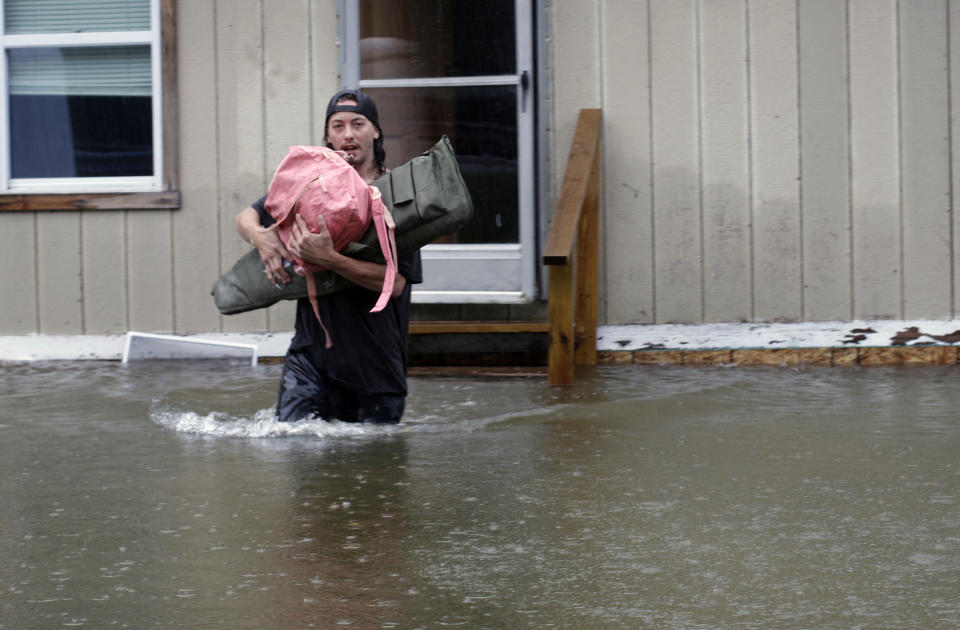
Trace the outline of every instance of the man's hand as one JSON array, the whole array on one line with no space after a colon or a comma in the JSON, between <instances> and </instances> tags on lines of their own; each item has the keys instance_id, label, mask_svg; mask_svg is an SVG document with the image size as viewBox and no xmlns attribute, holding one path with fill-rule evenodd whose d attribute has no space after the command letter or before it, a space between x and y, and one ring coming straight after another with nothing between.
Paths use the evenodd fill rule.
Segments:
<instances>
[{"instance_id":1,"label":"man's hand","mask_svg":"<svg viewBox=\"0 0 960 630\"><path fill-rule=\"evenodd\" d=\"M292 253L307 262L324 267L331 267L343 257L334 248L332 238L326 225L325 218L321 215L317 214L317 232L311 232L301 214L297 214L293 225L291 229L289 245Z\"/></svg>"},{"instance_id":2,"label":"man's hand","mask_svg":"<svg viewBox=\"0 0 960 630\"><path fill-rule=\"evenodd\" d=\"M323 216L317 216L318 231L310 232L303 217L298 214L292 227L289 243L290 251L303 260L332 271L344 277L352 282L369 290L379 292L382 287L386 269L386 265L373 262L360 260L346 256L335 250L332 239ZM398 273L394 283L393 297L399 296L406 284L406 279Z\"/></svg>"},{"instance_id":3,"label":"man's hand","mask_svg":"<svg viewBox=\"0 0 960 630\"><path fill-rule=\"evenodd\" d=\"M292 279L283 265L283 261L290 258L289 253L279 236L276 224L268 228L263 228L260 224L258 214L254 208L248 207L238 214L235 221L236 228L241 237L256 248L264 265L268 281L272 283L288 283Z\"/></svg>"},{"instance_id":4,"label":"man's hand","mask_svg":"<svg viewBox=\"0 0 960 630\"><path fill-rule=\"evenodd\" d=\"M279 236L277 225L275 224L257 232L253 239L253 244L257 248L266 271L268 280L272 283L280 283L285 284L291 282L291 277L283 265L284 260L291 257Z\"/></svg>"}]
</instances>

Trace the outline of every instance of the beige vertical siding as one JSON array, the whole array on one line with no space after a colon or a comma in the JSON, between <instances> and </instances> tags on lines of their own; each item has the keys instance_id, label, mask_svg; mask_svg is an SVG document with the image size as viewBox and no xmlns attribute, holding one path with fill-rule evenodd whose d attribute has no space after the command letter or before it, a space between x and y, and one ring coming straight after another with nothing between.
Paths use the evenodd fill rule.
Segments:
<instances>
[{"instance_id":1,"label":"beige vertical siding","mask_svg":"<svg viewBox=\"0 0 960 630\"><path fill-rule=\"evenodd\" d=\"M552 106L550 132L555 141L552 178L556 181L562 177L579 110L584 107L601 107L602 66L599 47L601 35L598 24L601 6L600 2L577 2L567 0L561 3L554 3L552 11L553 22L551 26L551 68L549 100Z\"/></svg>"},{"instance_id":2,"label":"beige vertical siding","mask_svg":"<svg viewBox=\"0 0 960 630\"><path fill-rule=\"evenodd\" d=\"M543 0L548 22L547 86L548 188L555 199L579 108L604 108L602 322L630 323L952 317L960 310L960 236L954 226L960 188L957 104L951 88L960 84L960 0ZM272 168L290 144L321 141L326 98L338 85L337 0L181 0L178 5L180 187L184 207L175 211L13 212L0 215L5 245L0 252L0 334L118 333L127 330L178 332L287 330L293 318L291 303L240 316L220 317L208 294L213 278L247 248L233 232L233 216L263 193Z\"/></svg>"},{"instance_id":3,"label":"beige vertical siding","mask_svg":"<svg viewBox=\"0 0 960 630\"><path fill-rule=\"evenodd\" d=\"M958 237L954 228L958 182L952 85L957 85L957 2L953 0L892 1L888 0L599 0L600 74L591 74L590 47L575 39L553 38L554 77L576 82L585 95L590 85L599 85L605 117L604 273L602 318L609 323L802 320L869 318L943 318L957 316ZM554 32L589 31L592 13L573 0L550 2ZM575 105L553 108L557 130L572 122ZM565 136L555 133L552 159L563 161ZM588 97L580 106L594 106Z\"/></svg>"},{"instance_id":4,"label":"beige vertical siding","mask_svg":"<svg viewBox=\"0 0 960 630\"><path fill-rule=\"evenodd\" d=\"M746 4L741 0L718 0L701 4L699 20L701 181L703 228L704 320L710 322L748 321L751 316L751 268L749 116L748 73L744 63L747 53Z\"/></svg>"},{"instance_id":5,"label":"beige vertical siding","mask_svg":"<svg viewBox=\"0 0 960 630\"><path fill-rule=\"evenodd\" d=\"M37 270L39 292L37 298L40 332L47 334L65 334L81 328L83 324L81 286L80 217L75 214L41 213L37 218L37 231L36 235L37 251L44 253L56 253L56 255L42 254L38 257Z\"/></svg>"},{"instance_id":6,"label":"beige vertical siding","mask_svg":"<svg viewBox=\"0 0 960 630\"><path fill-rule=\"evenodd\" d=\"M794 0L759 0L749 2L748 9L751 140L751 155L753 282L753 319L764 321L778 319L797 320L802 318L801 297L801 257L799 193L799 138L797 25Z\"/></svg>"},{"instance_id":7,"label":"beige vertical siding","mask_svg":"<svg viewBox=\"0 0 960 630\"><path fill-rule=\"evenodd\" d=\"M218 240L219 228L217 163L224 158L218 140L218 102L217 61L219 54L218 21L224 17L220 12L226 3L200 2L183 6L179 21L180 40L196 42L187 56L181 48L179 83L182 93L190 95L190 101L200 105L184 109L180 118L181 136L190 140L181 144L180 159L180 186L186 202L181 210L172 214L174 265L173 273L174 311L174 326L176 330L216 330L219 320L218 313L203 302L210 289L210 269L218 268L219 261ZM220 160L210 160L210 155L217 155Z\"/></svg>"},{"instance_id":8,"label":"beige vertical siding","mask_svg":"<svg viewBox=\"0 0 960 630\"><path fill-rule=\"evenodd\" d=\"M697 18L696 1L650 0L651 35L650 46L652 127L654 228L654 273L656 289L654 307L657 320L664 321L700 321L702 312L701 220L699 194L699 139L697 65Z\"/></svg>"},{"instance_id":9,"label":"beige vertical siding","mask_svg":"<svg viewBox=\"0 0 960 630\"><path fill-rule=\"evenodd\" d=\"M651 141L650 115L648 47L649 41L647 2L630 2L614 8L605 5L603 15L603 56L605 73L623 78L617 81L607 81L603 83L604 124L608 138L604 145L604 215L602 265L606 298L601 305L601 319L612 321L631 321L648 322L654 319L653 237L650 145ZM610 141L611 129L616 129L617 141Z\"/></svg>"},{"instance_id":10,"label":"beige vertical siding","mask_svg":"<svg viewBox=\"0 0 960 630\"><path fill-rule=\"evenodd\" d=\"M803 264L802 271L802 319L809 320L844 319L849 316L851 299L850 254L850 217L848 211L850 196L849 129L848 120L849 102L847 86L847 13L845 3L834 0L806 0L798 4L800 103L800 150Z\"/></svg>"},{"instance_id":11,"label":"beige vertical siding","mask_svg":"<svg viewBox=\"0 0 960 630\"><path fill-rule=\"evenodd\" d=\"M123 212L86 212L81 215L82 229L81 243L83 264L81 270L85 297L83 301L84 331L94 334L117 334L127 331L127 277L125 233L126 218Z\"/></svg>"},{"instance_id":12,"label":"beige vertical siding","mask_svg":"<svg viewBox=\"0 0 960 630\"><path fill-rule=\"evenodd\" d=\"M37 304L36 241L36 231L37 215L21 212L2 217L2 232L5 243L0 249L0 317L0 330L8 334L24 334L38 332Z\"/></svg>"},{"instance_id":13,"label":"beige vertical siding","mask_svg":"<svg viewBox=\"0 0 960 630\"><path fill-rule=\"evenodd\" d=\"M952 309L951 253L952 248L950 182L948 50L947 35L947 5L945 0L922 0L900 3L900 77L902 210L903 272L903 316L908 317L948 318Z\"/></svg>"},{"instance_id":14,"label":"beige vertical siding","mask_svg":"<svg viewBox=\"0 0 960 630\"><path fill-rule=\"evenodd\" d=\"M174 324L173 267L173 254L172 213L161 211L138 211L128 213L126 241L126 264L128 271L128 326L130 330L145 331L176 331ZM100 243L103 248L112 248L116 244ZM95 300L100 296L87 296Z\"/></svg>"},{"instance_id":15,"label":"beige vertical siding","mask_svg":"<svg viewBox=\"0 0 960 630\"><path fill-rule=\"evenodd\" d=\"M960 192L960 161L960 109L952 92L960 83L960 3L952 0L948 4L948 25L950 58L947 60L949 71L951 90L950 101L950 151L951 173L951 199L950 212L952 223L952 264L953 282L952 293L953 297L952 310L954 314L960 312L960 255L960 236L956 218L960 209L958 201L958 192Z\"/></svg>"},{"instance_id":16,"label":"beige vertical siding","mask_svg":"<svg viewBox=\"0 0 960 630\"><path fill-rule=\"evenodd\" d=\"M897 51L898 47L896 0L849 0L849 29L848 27L851 166L851 200L853 316L861 318L900 317L902 304L900 231L901 223L899 191L900 187L899 111L897 99L898 71Z\"/></svg>"},{"instance_id":17,"label":"beige vertical siding","mask_svg":"<svg viewBox=\"0 0 960 630\"><path fill-rule=\"evenodd\" d=\"M6 244L0 254L3 272L0 276L0 334L121 333L128 330L175 332L290 330L294 318L291 303L247 315L221 317L208 294L215 276L248 248L234 232L233 216L265 192L270 165L275 164L291 144L319 142L327 96L338 86L337 0L182 0L177 5L180 155L179 184L183 206L177 211L132 210L128 211L5 213L0 219Z\"/></svg>"},{"instance_id":18,"label":"beige vertical siding","mask_svg":"<svg viewBox=\"0 0 960 630\"><path fill-rule=\"evenodd\" d=\"M218 99L217 135L220 159L217 164L220 251L219 262L225 269L250 247L237 237L230 215L243 208L262 195L267 185L267 167L262 129L264 113L263 48L261 41L262 15L260 0L239 0L219 3L216 38L218 53L217 57L216 80ZM268 329L268 310L257 311L223 318L223 329L229 332Z\"/></svg>"}]
</instances>

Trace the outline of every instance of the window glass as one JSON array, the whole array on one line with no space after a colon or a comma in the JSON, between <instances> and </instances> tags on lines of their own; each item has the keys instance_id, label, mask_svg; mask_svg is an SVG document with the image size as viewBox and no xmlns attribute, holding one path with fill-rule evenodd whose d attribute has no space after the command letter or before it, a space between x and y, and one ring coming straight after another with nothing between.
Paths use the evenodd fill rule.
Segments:
<instances>
[{"instance_id":1,"label":"window glass","mask_svg":"<svg viewBox=\"0 0 960 630\"><path fill-rule=\"evenodd\" d=\"M69 33L84 32L129 31L150 30L150 0L4 0L5 34Z\"/></svg>"},{"instance_id":2,"label":"window glass","mask_svg":"<svg viewBox=\"0 0 960 630\"><path fill-rule=\"evenodd\" d=\"M122 46L12 49L7 52L9 68L10 173L12 178L42 178L148 176L153 174L153 138L150 57L150 46Z\"/></svg>"},{"instance_id":3,"label":"window glass","mask_svg":"<svg viewBox=\"0 0 960 630\"><path fill-rule=\"evenodd\" d=\"M360 0L360 50L362 79L454 77L516 74L515 16L514 0L486 0L482 2L469 2L462 0L409 0L385 2L381 0Z\"/></svg>"},{"instance_id":4,"label":"window glass","mask_svg":"<svg viewBox=\"0 0 960 630\"><path fill-rule=\"evenodd\" d=\"M468 243L515 243L519 241L518 209L518 137L516 109L516 86L415 87L364 89L377 102L388 166L399 165L428 149L444 134L449 137L456 153L461 172L471 194L475 210L474 218L449 242Z\"/></svg>"},{"instance_id":5,"label":"window glass","mask_svg":"<svg viewBox=\"0 0 960 630\"><path fill-rule=\"evenodd\" d=\"M9 51L8 81L10 94L126 95L150 96L152 90L150 48L145 45L128 46L104 46L49 48L38 47L15 49Z\"/></svg>"}]
</instances>

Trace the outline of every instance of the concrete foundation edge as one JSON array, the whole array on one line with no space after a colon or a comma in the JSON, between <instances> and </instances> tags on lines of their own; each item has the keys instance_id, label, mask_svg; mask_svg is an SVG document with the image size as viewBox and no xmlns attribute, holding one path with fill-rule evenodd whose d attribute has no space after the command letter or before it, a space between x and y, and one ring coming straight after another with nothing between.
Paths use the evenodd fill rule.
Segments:
<instances>
[{"instance_id":1,"label":"concrete foundation edge","mask_svg":"<svg viewBox=\"0 0 960 630\"><path fill-rule=\"evenodd\" d=\"M959 362L960 320L887 320L842 322L677 324L600 326L598 330L598 361L602 364L723 365L803 365L836 366L917 365L955 365ZM0 336L0 362L55 360L120 360L126 337L125 333L101 335L44 335ZM214 333L183 335L190 338L257 345L259 358L283 357L292 337L292 332L266 333Z\"/></svg>"}]
</instances>

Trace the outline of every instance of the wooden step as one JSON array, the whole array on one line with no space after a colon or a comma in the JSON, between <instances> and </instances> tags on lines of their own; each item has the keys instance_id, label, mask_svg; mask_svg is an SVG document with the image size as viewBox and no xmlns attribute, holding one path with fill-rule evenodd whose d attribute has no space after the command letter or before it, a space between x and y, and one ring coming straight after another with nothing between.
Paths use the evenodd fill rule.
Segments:
<instances>
[{"instance_id":1,"label":"wooden step","mask_svg":"<svg viewBox=\"0 0 960 630\"><path fill-rule=\"evenodd\" d=\"M507 321L454 320L450 321L410 321L409 334L449 334L502 333L506 334L515 333L549 333L549 323L545 320Z\"/></svg>"}]
</instances>

